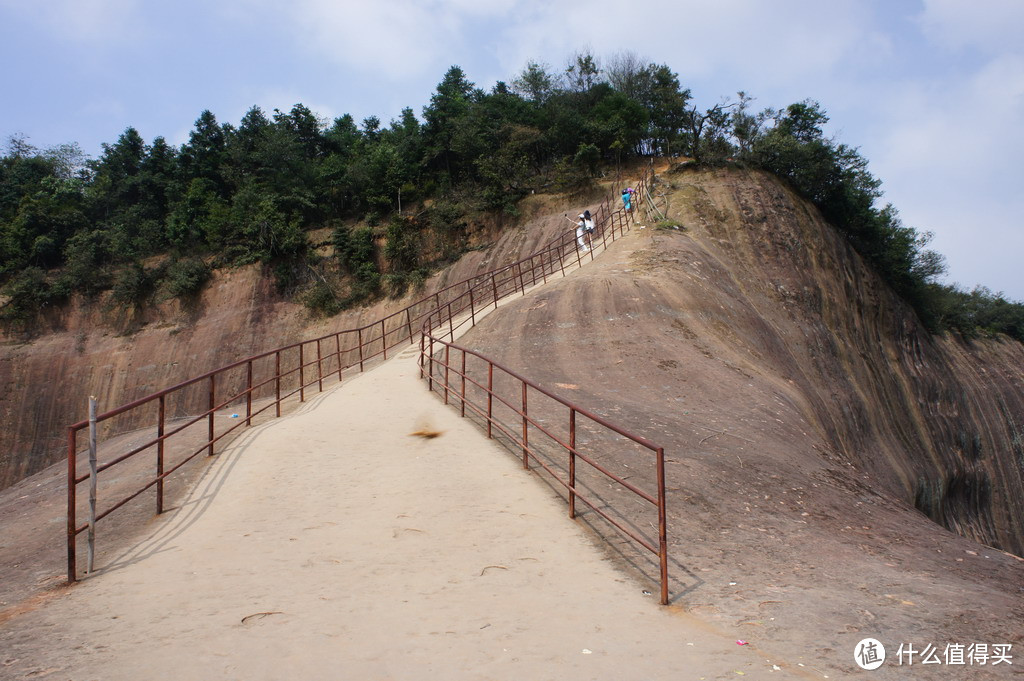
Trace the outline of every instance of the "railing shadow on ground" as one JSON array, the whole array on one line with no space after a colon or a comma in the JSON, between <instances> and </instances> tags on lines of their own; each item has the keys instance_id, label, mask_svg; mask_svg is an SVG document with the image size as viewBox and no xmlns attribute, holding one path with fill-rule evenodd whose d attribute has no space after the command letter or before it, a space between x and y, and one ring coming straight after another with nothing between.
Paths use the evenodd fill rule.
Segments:
<instances>
[{"instance_id":1,"label":"railing shadow on ground","mask_svg":"<svg viewBox=\"0 0 1024 681\"><path fill-rule=\"evenodd\" d=\"M345 372L365 371L367 367L388 359L388 352L413 343L419 334L421 345L420 366L435 364L433 353L425 360L424 347L446 342L432 334L454 338L456 330L476 323L477 316L509 297L578 268L630 229L635 215L622 209L613 210L607 198L594 213L594 232L586 236L588 246L585 251L576 230L566 231L531 256L451 285L371 324L288 345L234 362L68 427L67 581L77 581L77 535L88 531L90 556L94 550L95 523L155 487L157 514L164 512L164 480L202 454L213 455L225 442L262 417L281 417L283 404L295 399L304 404L308 390L323 391L325 380L343 381ZM145 452L154 457L155 474L143 486L99 512L94 494L90 494L89 522L79 525L78 486ZM152 410L151 423L156 436L122 453L106 453L107 460L95 466L95 476L80 470L79 433L88 429L91 452L97 452L100 433L120 432L115 419L127 415L138 421L140 410ZM667 603L667 550L663 532L656 542L641 537L621 514L615 519L597 509L610 506L600 501L594 509L641 545L659 555L662 568L662 603ZM174 461L167 460L167 442L188 432L201 443ZM634 493L660 507L661 523L664 527L664 491L656 497L633 487ZM572 468L577 460L602 469L583 452L572 450ZM638 198L643 196L654 176L649 169L638 186ZM589 505L596 495L580 496L570 487L572 512L577 497ZM195 429L206 429L205 438L195 436ZM589 416L584 410L574 406L574 413ZM628 435L605 421L606 426ZM529 446L523 458L529 461ZM660 469L663 478L663 451Z\"/></svg>"}]
</instances>

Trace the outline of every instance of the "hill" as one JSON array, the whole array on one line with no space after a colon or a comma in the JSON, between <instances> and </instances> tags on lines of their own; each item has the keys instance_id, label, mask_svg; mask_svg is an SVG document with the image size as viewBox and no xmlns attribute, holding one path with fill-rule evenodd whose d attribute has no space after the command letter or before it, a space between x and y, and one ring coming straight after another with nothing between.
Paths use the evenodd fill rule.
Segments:
<instances>
[{"instance_id":1,"label":"hill","mask_svg":"<svg viewBox=\"0 0 1024 681\"><path fill-rule=\"evenodd\" d=\"M668 448L670 527L674 600L693 612L824 657L849 653L866 635L915 644L1020 643L1020 585L1024 576L1024 525L1020 414L1024 414L1024 345L1005 339L969 341L927 334L913 313L815 209L770 174L733 168L702 170L685 167L661 173L657 205L680 229L648 223L578 273L500 308L465 337L467 344L588 406ZM9 398L55 415L55 405L77 405L91 389L108 395L113 404L255 350L371 320L403 301L389 301L323 322L309 323L296 307L280 301L254 268L219 275L190 315L183 309L175 323L147 326L133 336L87 334L80 350L72 345L89 321L72 319L63 333L29 345L8 346L8 369L22 390ZM505 230L493 249L472 251L426 283L426 292L525 255L563 228L565 207L538 196L523 227ZM38 382L55 371L61 382ZM39 391L38 385L65 386L57 391ZM636 561L621 547L617 558Z\"/></svg>"},{"instance_id":2,"label":"hill","mask_svg":"<svg viewBox=\"0 0 1024 681\"><path fill-rule=\"evenodd\" d=\"M1024 546L1021 417L1024 412L1024 346L1012 340L963 341L926 334L912 313L813 208L770 175L749 170L681 170L662 175L661 208L683 228L638 230L578 276L561 280L489 317L466 337L464 343L585 405L667 448L670 540L683 601L693 610L777 640L799 641L822 654L850 649L864 636L918 643L1020 641L1021 591Z\"/></svg>"}]
</instances>

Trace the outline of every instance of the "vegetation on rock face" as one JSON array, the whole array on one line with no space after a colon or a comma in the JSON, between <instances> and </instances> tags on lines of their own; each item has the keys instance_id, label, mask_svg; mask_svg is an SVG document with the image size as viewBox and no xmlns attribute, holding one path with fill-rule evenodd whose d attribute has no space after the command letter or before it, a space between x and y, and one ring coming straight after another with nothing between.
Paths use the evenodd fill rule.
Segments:
<instances>
[{"instance_id":1,"label":"vegetation on rock face","mask_svg":"<svg viewBox=\"0 0 1024 681\"><path fill-rule=\"evenodd\" d=\"M480 210L515 214L519 200L534 190L583 191L603 172L639 157L684 155L701 164L741 163L775 172L821 209L822 213L916 310L932 330L954 329L965 335L1002 332L1024 341L1024 306L981 288L970 292L934 283L944 269L942 257L925 248L930 236L903 225L891 204L879 209L880 185L857 150L823 136L827 115L815 101L754 113L747 93L700 111L669 66L646 63L631 53L615 57L603 68L592 54L580 53L562 71L532 62L508 84L499 81L489 92L476 87L456 65L447 71L419 120L409 107L387 126L371 116L358 125L348 114L326 122L302 104L269 115L254 106L237 125L219 122L211 111L201 112L187 142L177 149L161 137L148 144L130 127L96 159L87 159L75 144L39 151L21 137L10 137L0 167L0 322L27 325L44 306L109 291L114 302L139 306L166 294L187 298L199 292L214 267L261 263L271 265L284 289L304 284L301 297L317 314L331 314L352 302L383 293L397 295L423 278L432 263L423 255L423 229L440 232L451 245L434 258L450 258L463 244L460 226ZM347 293L316 272L306 230L332 223L337 269L348 274ZM169 265L146 268L144 261L158 255Z\"/></svg>"}]
</instances>

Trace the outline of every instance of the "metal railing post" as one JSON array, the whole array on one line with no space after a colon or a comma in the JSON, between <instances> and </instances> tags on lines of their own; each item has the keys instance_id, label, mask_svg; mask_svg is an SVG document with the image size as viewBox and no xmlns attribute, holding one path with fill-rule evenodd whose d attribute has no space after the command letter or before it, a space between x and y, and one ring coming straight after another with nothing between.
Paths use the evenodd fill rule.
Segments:
<instances>
[{"instance_id":1,"label":"metal railing post","mask_svg":"<svg viewBox=\"0 0 1024 681\"><path fill-rule=\"evenodd\" d=\"M253 365L251 360L247 362L247 379L246 402L246 426L251 426L252 404L253 376ZM163 399L161 396L161 409Z\"/></svg>"},{"instance_id":2,"label":"metal railing post","mask_svg":"<svg viewBox=\"0 0 1024 681\"><path fill-rule=\"evenodd\" d=\"M385 320L381 318L381 330L382 338L381 336L382 345L382 349L383 359L386 360L387 358L387 344L386 339Z\"/></svg>"},{"instance_id":3,"label":"metal railing post","mask_svg":"<svg viewBox=\"0 0 1024 681\"><path fill-rule=\"evenodd\" d=\"M76 517L76 489L77 485L76 460L77 456L76 445L77 432L74 428L68 427L68 459L67 464L68 468L67 491L67 568L68 584L73 583L77 580Z\"/></svg>"},{"instance_id":4,"label":"metal railing post","mask_svg":"<svg viewBox=\"0 0 1024 681\"><path fill-rule=\"evenodd\" d=\"M488 395L487 404L487 435L488 439L492 439L493 408L493 364L488 360L488 384L487 391Z\"/></svg>"},{"instance_id":5,"label":"metal railing post","mask_svg":"<svg viewBox=\"0 0 1024 681\"><path fill-rule=\"evenodd\" d=\"M343 364L340 346L340 332L335 333L336 345L336 352L337 362L339 366L338 371L338 379L341 383L343 379Z\"/></svg>"},{"instance_id":6,"label":"metal railing post","mask_svg":"<svg viewBox=\"0 0 1024 681\"><path fill-rule=\"evenodd\" d=\"M569 516L572 520L576 517L575 510L575 504L576 496L575 492L576 476L576 410L570 407L569 434L570 439L569 444Z\"/></svg>"},{"instance_id":7,"label":"metal railing post","mask_svg":"<svg viewBox=\"0 0 1024 681\"><path fill-rule=\"evenodd\" d=\"M87 543L87 573L91 574L94 570L95 536L97 494L97 455L97 422L96 417L97 406L95 397L90 397L89 402L89 507Z\"/></svg>"},{"instance_id":8,"label":"metal railing post","mask_svg":"<svg viewBox=\"0 0 1024 681\"><path fill-rule=\"evenodd\" d=\"M428 367L428 387L431 392L433 391L433 358L434 350L433 352L434 340L431 335L429 343L429 356L427 357Z\"/></svg>"},{"instance_id":9,"label":"metal railing post","mask_svg":"<svg viewBox=\"0 0 1024 681\"><path fill-rule=\"evenodd\" d=\"M323 392L322 358L321 339L318 338L316 342L317 356L318 391Z\"/></svg>"},{"instance_id":10,"label":"metal railing post","mask_svg":"<svg viewBox=\"0 0 1024 681\"><path fill-rule=\"evenodd\" d=\"M158 440L157 445L157 476L158 478L156 486L157 502L157 509L156 511L158 515L163 513L164 491L164 443L165 421L165 396L161 395L159 399L157 436Z\"/></svg>"},{"instance_id":11,"label":"metal railing post","mask_svg":"<svg viewBox=\"0 0 1024 681\"><path fill-rule=\"evenodd\" d=\"M470 302L471 318L471 326L475 326L475 304L473 292L473 288L470 288L469 291Z\"/></svg>"},{"instance_id":12,"label":"metal railing post","mask_svg":"<svg viewBox=\"0 0 1024 681\"><path fill-rule=\"evenodd\" d=\"M276 417L281 417L281 361L280 352L279 350L275 352L275 391Z\"/></svg>"},{"instance_id":13,"label":"metal railing post","mask_svg":"<svg viewBox=\"0 0 1024 681\"><path fill-rule=\"evenodd\" d=\"M668 559L667 536L667 511L665 477L665 464L664 449L660 447L657 450L657 473L659 528L659 555L661 586L661 605L668 605L669 600L668 585Z\"/></svg>"},{"instance_id":14,"label":"metal railing post","mask_svg":"<svg viewBox=\"0 0 1024 681\"><path fill-rule=\"evenodd\" d=\"M414 339L413 331L411 323L411 315L410 308L406 307L407 324L409 336L409 342L412 343Z\"/></svg>"},{"instance_id":15,"label":"metal railing post","mask_svg":"<svg viewBox=\"0 0 1024 681\"><path fill-rule=\"evenodd\" d=\"M300 342L298 347L299 353L299 372L300 394L300 402L304 402L304 390L305 386L304 373L305 364L304 359L304 342Z\"/></svg>"},{"instance_id":16,"label":"metal railing post","mask_svg":"<svg viewBox=\"0 0 1024 681\"><path fill-rule=\"evenodd\" d=\"M449 400L450 372L450 345L446 344L445 347L445 359L444 363L445 371L445 389L444 404L447 405Z\"/></svg>"},{"instance_id":17,"label":"metal railing post","mask_svg":"<svg viewBox=\"0 0 1024 681\"><path fill-rule=\"evenodd\" d=\"M359 358L360 372L364 372L363 346L362 339L362 327L357 330L357 337L359 354Z\"/></svg>"},{"instance_id":18,"label":"metal railing post","mask_svg":"<svg viewBox=\"0 0 1024 681\"><path fill-rule=\"evenodd\" d=\"M424 335L421 335L420 342L420 353L419 357L420 377L421 379L425 378L424 367L424 354L426 338Z\"/></svg>"},{"instance_id":19,"label":"metal railing post","mask_svg":"<svg viewBox=\"0 0 1024 681\"><path fill-rule=\"evenodd\" d=\"M209 438L208 451L208 455L212 456L214 452L215 422L215 414L214 412L216 404L215 397L215 380L216 374L210 375L209 395L208 410L209 408L208 425L208 434Z\"/></svg>"},{"instance_id":20,"label":"metal railing post","mask_svg":"<svg viewBox=\"0 0 1024 681\"><path fill-rule=\"evenodd\" d=\"M461 382L461 416L465 418L466 392L466 350L462 348Z\"/></svg>"},{"instance_id":21,"label":"metal railing post","mask_svg":"<svg viewBox=\"0 0 1024 681\"><path fill-rule=\"evenodd\" d=\"M522 383L522 425L523 447L523 468L529 471L528 446L528 419L527 396L527 385L524 380Z\"/></svg>"}]
</instances>

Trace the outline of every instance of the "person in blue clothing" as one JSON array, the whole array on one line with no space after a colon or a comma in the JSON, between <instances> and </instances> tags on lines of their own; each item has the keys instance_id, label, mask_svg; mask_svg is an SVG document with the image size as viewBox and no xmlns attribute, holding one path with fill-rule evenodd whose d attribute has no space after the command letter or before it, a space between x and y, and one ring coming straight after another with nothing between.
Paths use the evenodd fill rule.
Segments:
<instances>
[{"instance_id":1,"label":"person in blue clothing","mask_svg":"<svg viewBox=\"0 0 1024 681\"><path fill-rule=\"evenodd\" d=\"M628 187L622 191L622 200L626 211L629 212L631 211L631 201L634 190Z\"/></svg>"}]
</instances>

